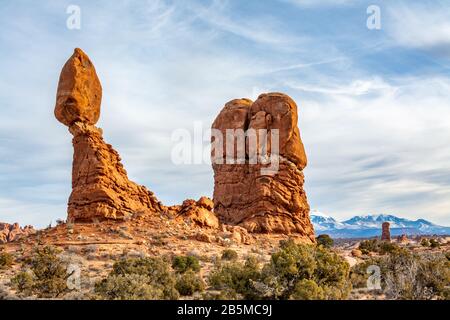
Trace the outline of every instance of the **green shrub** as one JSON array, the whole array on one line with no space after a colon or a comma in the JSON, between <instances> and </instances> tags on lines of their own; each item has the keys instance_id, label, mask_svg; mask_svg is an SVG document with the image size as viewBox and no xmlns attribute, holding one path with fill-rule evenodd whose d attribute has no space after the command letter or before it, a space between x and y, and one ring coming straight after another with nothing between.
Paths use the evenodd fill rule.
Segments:
<instances>
[{"instance_id":1,"label":"green shrub","mask_svg":"<svg viewBox=\"0 0 450 320\"><path fill-rule=\"evenodd\" d=\"M329 235L325 234L321 234L323 235L319 235L316 239L316 241L318 245L321 245L327 248L331 248L334 244L334 241Z\"/></svg>"},{"instance_id":2,"label":"green shrub","mask_svg":"<svg viewBox=\"0 0 450 320\"><path fill-rule=\"evenodd\" d=\"M433 248L439 248L440 246L439 242L435 239L430 239L430 247Z\"/></svg>"},{"instance_id":3,"label":"green shrub","mask_svg":"<svg viewBox=\"0 0 450 320\"><path fill-rule=\"evenodd\" d=\"M134 258L130 259L124 259L114 264L113 269L107 277L96 284L95 292L102 298L108 299L113 296L116 299L134 299L135 296L145 296L145 299L178 299L179 295L175 287L176 280L174 274L170 271L170 266L167 262L160 258ZM115 288L115 284L126 293L120 294Z\"/></svg>"},{"instance_id":4,"label":"green shrub","mask_svg":"<svg viewBox=\"0 0 450 320\"><path fill-rule=\"evenodd\" d=\"M447 251L445 254L446 259L449 261L450 261L450 251Z\"/></svg>"},{"instance_id":5,"label":"green shrub","mask_svg":"<svg viewBox=\"0 0 450 320\"><path fill-rule=\"evenodd\" d=\"M384 254L397 252L401 249L400 248L397 244L386 241L382 241L384 242L379 243L377 250L380 254L384 255Z\"/></svg>"},{"instance_id":6,"label":"green shrub","mask_svg":"<svg viewBox=\"0 0 450 320\"><path fill-rule=\"evenodd\" d=\"M205 290L205 285L201 277L196 274L193 270L189 270L182 274L178 275L178 278L175 287L181 295L186 296L190 296L197 292L201 292Z\"/></svg>"},{"instance_id":7,"label":"green shrub","mask_svg":"<svg viewBox=\"0 0 450 320\"><path fill-rule=\"evenodd\" d=\"M349 265L335 253L322 246L296 244L292 241L283 241L280 250L273 254L270 262L260 268L257 262L254 258L247 259L245 263L236 262L218 263L208 278L209 283L213 289L220 290L228 297L250 299L343 299L347 297L351 288L349 280Z\"/></svg>"},{"instance_id":8,"label":"green shrub","mask_svg":"<svg viewBox=\"0 0 450 320\"><path fill-rule=\"evenodd\" d=\"M6 269L12 266L14 260L12 255L8 253L4 252L0 252L0 269Z\"/></svg>"},{"instance_id":9,"label":"green shrub","mask_svg":"<svg viewBox=\"0 0 450 320\"><path fill-rule=\"evenodd\" d=\"M30 268L30 274L28 277L27 272L22 272L12 279L12 283L17 285L18 291L28 295L33 293L38 295L38 297L51 298L57 297L68 291L67 284L67 278L70 276L67 272L67 264L58 257L58 252L55 248L46 246L36 248L32 256L24 263Z\"/></svg>"},{"instance_id":10,"label":"green shrub","mask_svg":"<svg viewBox=\"0 0 450 320\"><path fill-rule=\"evenodd\" d=\"M120 274L118 275L110 275L105 279L99 282L95 286L95 291L101 298L111 300L154 300L159 299L164 296L162 289L151 285L151 281L149 277L145 275L133 274Z\"/></svg>"},{"instance_id":11,"label":"green shrub","mask_svg":"<svg viewBox=\"0 0 450 320\"><path fill-rule=\"evenodd\" d=\"M368 276L366 273L368 267L365 262L354 265L350 270L350 276L349 274L350 281L352 285L352 288L365 288L367 284Z\"/></svg>"},{"instance_id":12,"label":"green shrub","mask_svg":"<svg viewBox=\"0 0 450 320\"><path fill-rule=\"evenodd\" d=\"M22 271L21 272L11 279L11 284L13 288L27 296L31 295L33 294L35 282L34 281L34 276L32 272Z\"/></svg>"},{"instance_id":13,"label":"green shrub","mask_svg":"<svg viewBox=\"0 0 450 320\"><path fill-rule=\"evenodd\" d=\"M325 299L325 294L323 288L318 285L314 280L303 279L296 283L291 298L295 300L321 300Z\"/></svg>"},{"instance_id":14,"label":"green shrub","mask_svg":"<svg viewBox=\"0 0 450 320\"><path fill-rule=\"evenodd\" d=\"M381 287L388 299L416 300L431 299L446 299L450 282L450 263L444 255L438 254L420 255L414 254L407 250L401 248L393 251L386 255L359 264L352 267L350 277L353 287L358 288L366 287L366 282L369 276L367 273L368 266L373 265L380 267L381 277Z\"/></svg>"},{"instance_id":15,"label":"green shrub","mask_svg":"<svg viewBox=\"0 0 450 320\"><path fill-rule=\"evenodd\" d=\"M282 243L281 250L273 254L271 260L270 264L266 266L266 272L272 273L280 279L286 282L286 285L289 285L293 288L298 280L303 279L310 279L312 278L317 267L317 262L314 253L316 249L314 246L306 245L298 245L293 242L285 242L287 243Z\"/></svg>"},{"instance_id":16,"label":"green shrub","mask_svg":"<svg viewBox=\"0 0 450 320\"><path fill-rule=\"evenodd\" d=\"M434 299L444 299L447 293L447 289L450 284L450 263L443 255L421 255L413 254L405 250L401 250L391 254L381 262L381 266L383 286L385 292L388 298L393 299L415 300Z\"/></svg>"},{"instance_id":17,"label":"green shrub","mask_svg":"<svg viewBox=\"0 0 450 320\"><path fill-rule=\"evenodd\" d=\"M397 244L387 241L380 241L377 239L369 239L360 242L359 247L362 253L367 254L371 252L379 253L379 254L383 255L394 252L399 250L400 248Z\"/></svg>"},{"instance_id":18,"label":"green shrub","mask_svg":"<svg viewBox=\"0 0 450 320\"><path fill-rule=\"evenodd\" d=\"M184 273L188 271L189 270L196 272L200 271L200 266L199 261L196 257L192 256L175 256L172 263L172 268L178 272L179 273Z\"/></svg>"},{"instance_id":19,"label":"green shrub","mask_svg":"<svg viewBox=\"0 0 450 320\"><path fill-rule=\"evenodd\" d=\"M230 261L234 261L238 259L238 255L236 251L231 249L227 249L222 252L222 254L221 259L224 260Z\"/></svg>"},{"instance_id":20,"label":"green shrub","mask_svg":"<svg viewBox=\"0 0 450 320\"><path fill-rule=\"evenodd\" d=\"M286 299L301 298L306 296L310 296L308 292L316 299L320 298L327 299L345 299L348 295L351 289L351 285L349 281L349 267L348 263L334 252L322 246L314 246L302 244L295 244L292 240L282 244L281 250L272 255L271 263L266 265L263 270L263 282L273 287L274 298L279 299ZM307 286L304 291L301 290L302 284ZM321 290L312 285L311 281L315 283Z\"/></svg>"},{"instance_id":21,"label":"green shrub","mask_svg":"<svg viewBox=\"0 0 450 320\"><path fill-rule=\"evenodd\" d=\"M420 244L422 245L420 246L429 247L430 245L430 241L426 238L422 238Z\"/></svg>"},{"instance_id":22,"label":"green shrub","mask_svg":"<svg viewBox=\"0 0 450 320\"><path fill-rule=\"evenodd\" d=\"M380 264L379 259L370 259L363 262L357 264L353 266L350 270L350 281L352 285L353 288L366 288L367 286L367 281L369 277L372 274L367 272L369 266L374 265L379 266Z\"/></svg>"},{"instance_id":23,"label":"green shrub","mask_svg":"<svg viewBox=\"0 0 450 320\"><path fill-rule=\"evenodd\" d=\"M376 252L378 251L378 240L376 239L371 239L367 240L360 241L359 248L363 253Z\"/></svg>"},{"instance_id":24,"label":"green shrub","mask_svg":"<svg viewBox=\"0 0 450 320\"><path fill-rule=\"evenodd\" d=\"M218 262L215 267L211 272L208 278L209 283L213 289L220 290L229 298L237 298L242 297L246 299L257 299L258 297L253 286L253 281L259 281L261 276L259 265L255 258L249 256L244 263L238 262L230 262L224 263Z\"/></svg>"}]
</instances>

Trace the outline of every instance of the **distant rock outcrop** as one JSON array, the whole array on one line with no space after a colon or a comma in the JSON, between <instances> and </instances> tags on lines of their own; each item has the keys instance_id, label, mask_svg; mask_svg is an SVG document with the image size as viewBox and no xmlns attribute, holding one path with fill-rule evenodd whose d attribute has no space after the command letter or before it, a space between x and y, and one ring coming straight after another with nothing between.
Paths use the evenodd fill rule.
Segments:
<instances>
[{"instance_id":1,"label":"distant rock outcrop","mask_svg":"<svg viewBox=\"0 0 450 320\"><path fill-rule=\"evenodd\" d=\"M102 139L102 130L94 126L99 119L102 89L94 67L87 55L82 50L77 48L62 70L59 82L55 110L55 116L62 123L69 127L69 131L73 136L73 144L74 150L72 174L72 192L69 199L68 208L68 221L90 221L106 219L122 219L145 212L157 212L162 210L162 206L151 191L129 180L118 153Z\"/></svg>"},{"instance_id":2,"label":"distant rock outcrop","mask_svg":"<svg viewBox=\"0 0 450 320\"><path fill-rule=\"evenodd\" d=\"M402 235L398 237L398 241L399 243L403 243L404 244L409 243L409 240L406 234L402 234Z\"/></svg>"},{"instance_id":3,"label":"distant rock outcrop","mask_svg":"<svg viewBox=\"0 0 450 320\"><path fill-rule=\"evenodd\" d=\"M224 138L224 147L222 152L212 149L212 158L215 182L214 187L214 208L215 212L223 223L240 226L251 232L262 233L297 233L314 242L314 232L309 215L309 207L304 189L304 176L302 171L308 163L297 124L298 119L297 106L291 98L281 93L261 94L255 102L247 99L234 100L226 104L212 125L212 129L220 130ZM251 157L249 135L245 138L245 144L234 142L234 156L236 163L228 164L226 150L230 141L225 139L229 129L247 132L262 130L270 137L272 132L279 131L278 155L279 166L276 172L266 174L261 170L269 165L259 162L255 164L250 161ZM275 148L274 141L268 139L267 150L269 154ZM261 140L257 141L256 149L261 147ZM212 143L217 138L213 134Z\"/></svg>"},{"instance_id":4,"label":"distant rock outcrop","mask_svg":"<svg viewBox=\"0 0 450 320\"><path fill-rule=\"evenodd\" d=\"M382 225L382 231L381 240L386 241L391 241L390 228L390 223L388 222L384 222Z\"/></svg>"},{"instance_id":5,"label":"distant rock outcrop","mask_svg":"<svg viewBox=\"0 0 450 320\"><path fill-rule=\"evenodd\" d=\"M6 243L15 241L19 239L20 238L36 233L36 230L31 226L20 227L18 223L11 224L5 223L0 223L0 243Z\"/></svg>"}]
</instances>

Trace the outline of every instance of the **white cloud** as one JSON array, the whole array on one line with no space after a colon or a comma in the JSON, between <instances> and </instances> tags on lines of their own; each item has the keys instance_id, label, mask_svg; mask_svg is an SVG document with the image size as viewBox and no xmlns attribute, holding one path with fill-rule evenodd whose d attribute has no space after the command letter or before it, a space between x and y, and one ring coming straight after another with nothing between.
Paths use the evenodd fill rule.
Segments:
<instances>
[{"instance_id":1,"label":"white cloud","mask_svg":"<svg viewBox=\"0 0 450 320\"><path fill-rule=\"evenodd\" d=\"M391 4L387 5L387 20L383 26L391 36L397 45L418 48L436 48L443 47L450 48L450 8L448 4L444 5L429 6L424 4L420 4L407 2L399 5Z\"/></svg>"},{"instance_id":2,"label":"white cloud","mask_svg":"<svg viewBox=\"0 0 450 320\"><path fill-rule=\"evenodd\" d=\"M374 77L373 79L360 79L353 81L348 85L338 84L332 87L328 87L309 84L297 84L294 82L287 82L286 85L297 90L308 92L324 94L335 95L343 95L358 96L376 92L384 91L384 94L391 94L396 90L392 86L388 84L378 77Z\"/></svg>"}]
</instances>

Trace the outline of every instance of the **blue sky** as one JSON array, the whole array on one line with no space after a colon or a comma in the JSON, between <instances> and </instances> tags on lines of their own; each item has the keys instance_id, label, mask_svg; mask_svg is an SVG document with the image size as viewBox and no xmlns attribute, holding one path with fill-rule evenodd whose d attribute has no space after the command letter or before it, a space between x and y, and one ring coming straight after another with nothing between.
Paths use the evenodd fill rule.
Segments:
<instances>
[{"instance_id":1,"label":"blue sky","mask_svg":"<svg viewBox=\"0 0 450 320\"><path fill-rule=\"evenodd\" d=\"M299 126L309 159L305 173L308 198L312 208L343 220L357 214L379 213L394 214L411 219L424 218L440 224L450 224L450 1L354 1L350 0L196 1L16 1L0 0L0 221L44 226L58 218L65 218L67 201L70 192L72 150L70 133L53 116L56 88L60 70L76 46L82 48L93 60L103 86L102 116L98 126L104 129L105 139L119 151L131 179L148 187L166 204L180 203L183 199L212 194L213 176L209 164L176 166L171 161L171 133L180 127L193 131L194 121L201 121L207 129L225 103L234 98L256 98L261 92L282 91L293 97L299 105ZM366 27L367 7L373 4L381 8L381 30L370 30ZM66 27L67 7L72 4L81 8L81 30L70 30Z\"/></svg>"}]
</instances>

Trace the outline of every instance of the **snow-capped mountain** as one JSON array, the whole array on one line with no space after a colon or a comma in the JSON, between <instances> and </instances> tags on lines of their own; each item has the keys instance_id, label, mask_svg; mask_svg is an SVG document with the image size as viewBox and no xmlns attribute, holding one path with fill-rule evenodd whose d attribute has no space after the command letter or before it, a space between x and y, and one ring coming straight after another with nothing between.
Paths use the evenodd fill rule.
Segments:
<instances>
[{"instance_id":1,"label":"snow-capped mountain","mask_svg":"<svg viewBox=\"0 0 450 320\"><path fill-rule=\"evenodd\" d=\"M327 234L335 238L358 238L379 236L381 233L381 226L383 222L390 222L391 235L395 236L403 234L412 235L450 235L450 227L439 226L423 219L419 219L415 221L391 215L371 215L355 216L350 219L340 222L329 216L315 210L311 214L311 220L315 228L316 234Z\"/></svg>"},{"instance_id":2,"label":"snow-capped mountain","mask_svg":"<svg viewBox=\"0 0 450 320\"><path fill-rule=\"evenodd\" d=\"M316 231L322 231L345 228L344 224L337 221L333 218L329 216L327 216L317 211L313 211L311 215L311 221L313 224Z\"/></svg>"}]
</instances>

